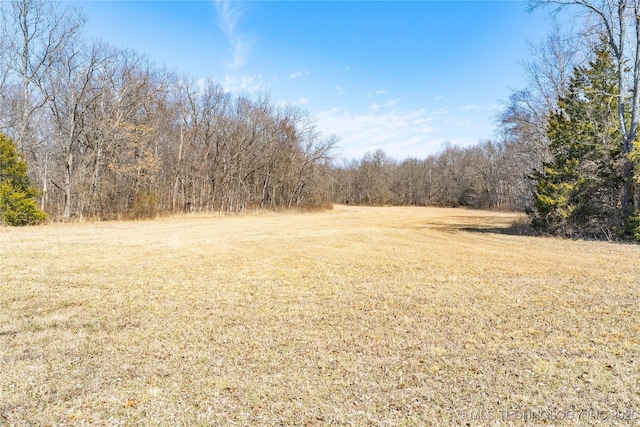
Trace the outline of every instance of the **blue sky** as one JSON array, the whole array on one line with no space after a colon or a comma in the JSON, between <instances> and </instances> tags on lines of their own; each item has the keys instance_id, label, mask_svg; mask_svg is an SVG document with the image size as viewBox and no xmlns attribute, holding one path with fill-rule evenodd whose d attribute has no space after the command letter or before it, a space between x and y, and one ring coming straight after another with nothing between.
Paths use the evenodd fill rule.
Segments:
<instances>
[{"instance_id":1,"label":"blue sky","mask_svg":"<svg viewBox=\"0 0 640 427\"><path fill-rule=\"evenodd\" d=\"M466 146L495 137L495 119L501 105L513 90L524 86L524 74L519 62L527 59L527 43L540 41L550 29L544 11L526 12L523 1L214 1L87 1L79 2L87 18L86 35L144 53L158 63L196 78L212 78L229 90L254 96L268 94L273 103L298 105L314 117L322 134L336 134L340 138L339 157L359 158L366 152L380 148L398 160L408 157L422 158L440 150L446 142Z\"/></svg>"}]
</instances>

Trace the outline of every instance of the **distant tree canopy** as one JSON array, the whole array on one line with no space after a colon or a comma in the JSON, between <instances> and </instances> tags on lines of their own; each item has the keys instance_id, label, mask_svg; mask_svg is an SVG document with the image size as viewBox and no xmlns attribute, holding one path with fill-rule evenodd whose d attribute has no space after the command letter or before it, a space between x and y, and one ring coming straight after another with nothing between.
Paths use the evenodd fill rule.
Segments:
<instances>
[{"instance_id":1,"label":"distant tree canopy","mask_svg":"<svg viewBox=\"0 0 640 427\"><path fill-rule=\"evenodd\" d=\"M424 159L411 158L399 161L390 158L381 150L366 154L363 158L335 166L331 169L333 196L333 201L339 203L368 204L374 205L461 206L510 210L524 210L530 200L531 193L525 160L532 154L525 152L527 148L517 143L485 141L474 146L464 148L449 144L441 151Z\"/></svg>"}]
</instances>

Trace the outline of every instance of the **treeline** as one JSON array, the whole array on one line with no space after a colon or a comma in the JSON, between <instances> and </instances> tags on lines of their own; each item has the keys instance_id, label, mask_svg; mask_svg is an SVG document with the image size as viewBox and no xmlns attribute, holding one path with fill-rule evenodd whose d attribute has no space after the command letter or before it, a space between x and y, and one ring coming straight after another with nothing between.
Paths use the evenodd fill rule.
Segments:
<instances>
[{"instance_id":1,"label":"treeline","mask_svg":"<svg viewBox=\"0 0 640 427\"><path fill-rule=\"evenodd\" d=\"M0 49L0 125L3 133L12 139L29 164L30 178L41 192L40 207L53 218L89 217L94 218L149 217L161 212L214 210L234 212L257 206L268 208L323 204L328 198L327 190L320 184L335 144L335 137L322 137L305 111L292 107L277 107L265 97L257 99L231 95L214 82L189 79L163 69L136 52L116 49L103 43L84 39L81 32L83 21L80 11L64 3L39 0L2 1Z\"/></svg>"},{"instance_id":2,"label":"treeline","mask_svg":"<svg viewBox=\"0 0 640 427\"><path fill-rule=\"evenodd\" d=\"M531 163L535 156L530 146L505 140L501 142L487 141L471 147L464 148L449 144L437 154L421 159L411 158L401 161L390 158L381 150L366 154L362 159L349 161L332 169L333 185L333 201L341 203L376 205L459 206L523 211L531 202L533 185L527 174L536 165Z\"/></svg>"},{"instance_id":3,"label":"treeline","mask_svg":"<svg viewBox=\"0 0 640 427\"><path fill-rule=\"evenodd\" d=\"M531 8L552 4L579 8L591 15L580 34L555 29L544 42L531 48L530 61L524 64L529 85L513 93L497 120L497 139L465 148L447 144L440 153L421 159L394 160L380 150L338 165L332 155L337 139L320 135L308 114L298 108L275 106L266 96L258 99L231 95L213 81L191 79L163 69L137 53L82 38L83 19L78 9L66 3L41 0L0 1L0 131L10 138L2 140L0 159L0 211L10 212L16 223L29 223L31 218L42 218L33 205L36 192L39 205L53 220L86 217L102 219L151 217L164 212L199 211L237 212L256 207L272 209L299 206L321 206L327 203L458 206L527 211L539 232L572 237L640 240L640 147L637 143L640 118L640 21L636 10L623 0L607 2L530 0ZM22 157L28 162L30 183L22 178ZM26 217L20 213L20 206L28 206Z\"/></svg>"}]
</instances>

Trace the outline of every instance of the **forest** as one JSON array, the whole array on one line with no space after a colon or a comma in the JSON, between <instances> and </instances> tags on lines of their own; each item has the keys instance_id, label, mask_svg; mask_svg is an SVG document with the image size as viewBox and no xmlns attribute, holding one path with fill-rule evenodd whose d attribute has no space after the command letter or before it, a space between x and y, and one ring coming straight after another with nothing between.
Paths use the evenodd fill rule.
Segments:
<instances>
[{"instance_id":1,"label":"forest","mask_svg":"<svg viewBox=\"0 0 640 427\"><path fill-rule=\"evenodd\" d=\"M38 0L2 1L0 52L0 130L4 136L0 151L0 222L18 225L41 222L45 216L52 221L150 218L160 214L187 212L241 212L251 209L319 208L335 203L366 205L458 206L527 212L539 233L573 237L636 240L640 235L636 133L640 118L640 21L636 20L638 6L624 1L529 1L531 9L547 7L572 8L588 15L579 31L553 27L546 39L530 47L530 56L522 65L529 84L513 92L496 119L497 137L466 148L447 143L439 153L423 158L392 159L381 148L358 159L338 159L339 135L322 135L310 114L298 107L275 104L265 95L254 98L227 93L215 79L204 80L178 74L135 52L84 37L82 10L67 3Z\"/></svg>"}]
</instances>

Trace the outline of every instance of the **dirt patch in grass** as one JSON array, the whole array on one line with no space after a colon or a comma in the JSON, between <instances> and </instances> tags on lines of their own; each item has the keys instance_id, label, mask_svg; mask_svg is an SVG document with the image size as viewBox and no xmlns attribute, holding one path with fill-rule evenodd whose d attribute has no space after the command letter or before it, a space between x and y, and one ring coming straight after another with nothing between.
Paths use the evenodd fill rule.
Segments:
<instances>
[{"instance_id":1,"label":"dirt patch in grass","mask_svg":"<svg viewBox=\"0 0 640 427\"><path fill-rule=\"evenodd\" d=\"M0 229L0 424L64 425L380 425L521 424L526 416L532 425L586 425L612 421L637 424L640 419L640 250L638 246L539 238L499 233L520 221L518 215L456 209L406 208L375 208L336 206L332 211L297 214L165 218L154 221L116 222Z\"/></svg>"}]
</instances>

